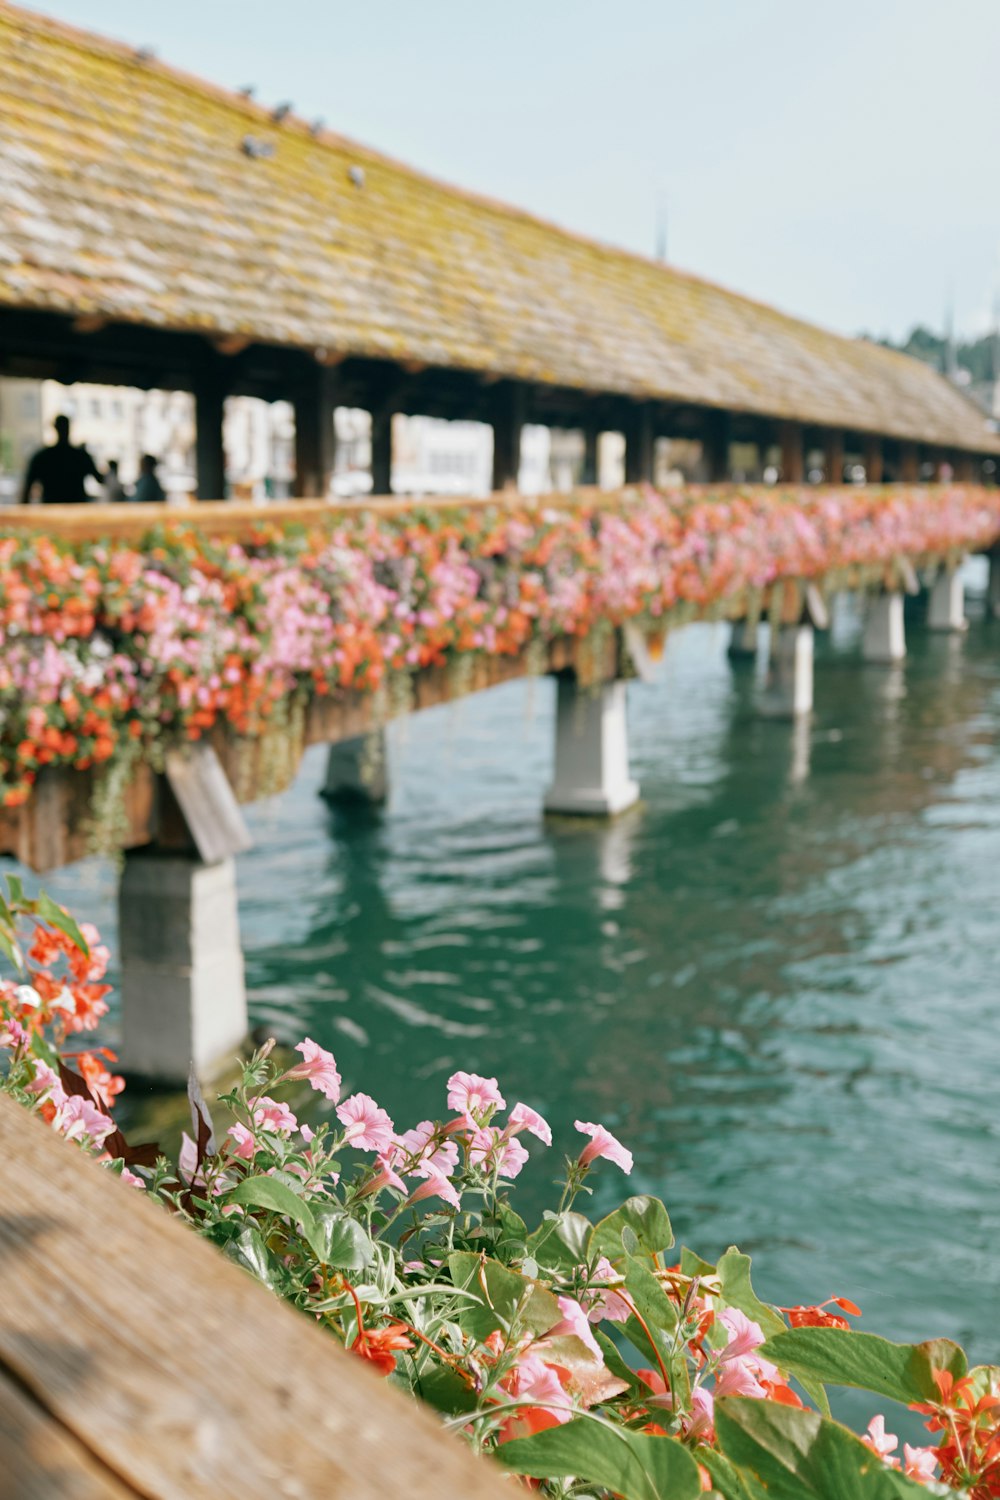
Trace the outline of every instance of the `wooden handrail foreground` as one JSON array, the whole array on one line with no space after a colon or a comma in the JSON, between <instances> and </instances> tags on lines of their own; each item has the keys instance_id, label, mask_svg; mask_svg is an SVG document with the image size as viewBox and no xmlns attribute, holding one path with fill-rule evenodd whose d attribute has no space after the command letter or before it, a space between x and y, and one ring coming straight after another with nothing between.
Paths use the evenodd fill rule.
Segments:
<instances>
[{"instance_id":1,"label":"wooden handrail foreground","mask_svg":"<svg viewBox=\"0 0 1000 1500\"><path fill-rule=\"evenodd\" d=\"M21 1500L145 1497L160 1500L510 1500L511 1485L437 1426L435 1419L337 1346L333 1338L264 1289L162 1208L109 1174L6 1096L0 1098L0 1277L0 1496Z\"/></svg>"}]
</instances>

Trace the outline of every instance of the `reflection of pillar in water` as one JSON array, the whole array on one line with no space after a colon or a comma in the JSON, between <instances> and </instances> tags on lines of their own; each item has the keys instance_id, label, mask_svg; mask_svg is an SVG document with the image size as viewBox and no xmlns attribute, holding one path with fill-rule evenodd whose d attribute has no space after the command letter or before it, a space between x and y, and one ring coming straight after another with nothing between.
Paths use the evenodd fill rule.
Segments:
<instances>
[{"instance_id":1,"label":"reflection of pillar in water","mask_svg":"<svg viewBox=\"0 0 1000 1500\"><path fill-rule=\"evenodd\" d=\"M792 752L789 769L789 784L800 785L808 779L811 767L811 748L812 730L808 715L800 715L795 718L792 729Z\"/></svg>"},{"instance_id":2,"label":"reflection of pillar in water","mask_svg":"<svg viewBox=\"0 0 1000 1500\"><path fill-rule=\"evenodd\" d=\"M767 717L794 718L811 713L813 705L813 629L810 624L787 625L772 631L767 682L761 705L762 710Z\"/></svg>"},{"instance_id":3,"label":"reflection of pillar in water","mask_svg":"<svg viewBox=\"0 0 1000 1500\"><path fill-rule=\"evenodd\" d=\"M606 911L618 910L624 903L624 889L633 874L633 850L641 814L633 813L629 817L615 820L599 832L599 867L602 885L599 891L599 902L602 909Z\"/></svg>"}]
</instances>

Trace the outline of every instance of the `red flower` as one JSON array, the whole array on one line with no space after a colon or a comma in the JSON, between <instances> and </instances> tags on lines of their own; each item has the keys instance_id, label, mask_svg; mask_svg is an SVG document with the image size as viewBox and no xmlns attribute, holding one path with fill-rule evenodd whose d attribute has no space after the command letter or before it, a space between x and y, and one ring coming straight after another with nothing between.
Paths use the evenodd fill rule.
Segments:
<instances>
[{"instance_id":1,"label":"red flower","mask_svg":"<svg viewBox=\"0 0 1000 1500\"><path fill-rule=\"evenodd\" d=\"M391 1375L396 1369L395 1351L412 1349L414 1345L412 1340L405 1336L405 1325L394 1322L379 1330L366 1330L362 1328L351 1346L352 1351L375 1365L378 1370L385 1376Z\"/></svg>"}]
</instances>

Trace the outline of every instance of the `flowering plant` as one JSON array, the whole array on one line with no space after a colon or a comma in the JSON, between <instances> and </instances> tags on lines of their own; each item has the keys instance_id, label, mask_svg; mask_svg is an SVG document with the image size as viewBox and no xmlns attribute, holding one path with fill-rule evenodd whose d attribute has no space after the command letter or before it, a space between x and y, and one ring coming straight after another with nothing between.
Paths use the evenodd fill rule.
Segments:
<instances>
[{"instance_id":1,"label":"flowering plant","mask_svg":"<svg viewBox=\"0 0 1000 1500\"><path fill-rule=\"evenodd\" d=\"M444 1424L549 1495L634 1500L692 1500L706 1492L727 1500L812 1496L825 1500L884 1500L929 1492L985 1500L1000 1495L1000 1366L969 1368L962 1349L945 1339L899 1346L851 1326L860 1309L842 1296L815 1306L773 1307L762 1302L751 1287L749 1258L732 1248L714 1265L685 1248L676 1257L668 1212L656 1198L637 1194L594 1224L580 1209L598 1163L630 1175L633 1156L605 1125L578 1120L559 1203L531 1228L510 1204L510 1188L528 1157L528 1143L549 1150L553 1133L539 1111L519 1101L509 1108L496 1079L460 1071L448 1078L443 1118L400 1130L370 1095L345 1093L334 1056L308 1038L281 1062L270 1042L254 1055L223 1102L233 1123L219 1136L196 1083L191 1084L192 1125L175 1170L150 1147L128 1148L110 1115L120 1084L91 1055L74 1074L54 1054L48 1036L92 1024L94 974L104 964L96 938L44 897L27 903L16 883L0 912L0 945L18 970L18 981L0 985L1 1043L9 1063L2 1086L136 1186L158 1199L274 1292L325 1327L345 1348L437 1410ZM913 1407L927 1419L928 1445L899 1447L879 1414L861 1439L830 1417L826 1385L854 1386ZM47 964L67 964L70 1001L53 1007ZM316 1127L298 1119L290 1103L312 1098ZM26 920L35 928L27 956L16 929Z\"/></svg>"},{"instance_id":2,"label":"flowering plant","mask_svg":"<svg viewBox=\"0 0 1000 1500\"><path fill-rule=\"evenodd\" d=\"M179 523L151 531L139 546L109 541L75 544L14 531L0 538L0 803L23 804L43 767L126 768L139 753L155 762L165 748L225 726L235 735L256 737L316 697L401 688L424 668L454 664L478 655L512 656L562 637L581 637L634 620L658 632L673 622L750 609L775 583L865 575L873 585L892 575L901 558L917 563L991 545L1000 535L1000 492L956 485L949 488L734 489L662 494L649 488L558 503L419 508L401 515L333 512L310 527L262 525L243 542L214 541Z\"/></svg>"}]
</instances>

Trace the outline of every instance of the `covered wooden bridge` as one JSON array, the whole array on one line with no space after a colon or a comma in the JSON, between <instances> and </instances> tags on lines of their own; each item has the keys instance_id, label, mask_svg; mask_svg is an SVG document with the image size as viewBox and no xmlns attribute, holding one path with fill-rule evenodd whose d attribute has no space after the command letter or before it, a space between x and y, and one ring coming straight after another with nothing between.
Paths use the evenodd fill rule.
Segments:
<instances>
[{"instance_id":1,"label":"covered wooden bridge","mask_svg":"<svg viewBox=\"0 0 1000 1500\"><path fill-rule=\"evenodd\" d=\"M839 337L658 263L576 236L525 213L446 186L354 142L179 73L144 54L0 3L0 374L187 390L196 400L198 493L202 499L225 495L222 408L227 395L246 394L295 403L298 494L326 495L334 454L333 407L355 405L372 413L373 492L390 492L393 412L480 420L494 427L494 489L516 484L522 425L529 422L584 432L583 483L595 481L598 434L624 433L627 482L652 478L655 440L674 436L701 440L706 480L726 479L733 442L748 443L790 483L804 478L807 454L821 454L827 482L841 482L846 456L863 464L869 481L911 480L946 461L959 478L976 478L1000 444L979 411L945 379L921 363L861 341Z\"/></svg>"}]
</instances>

